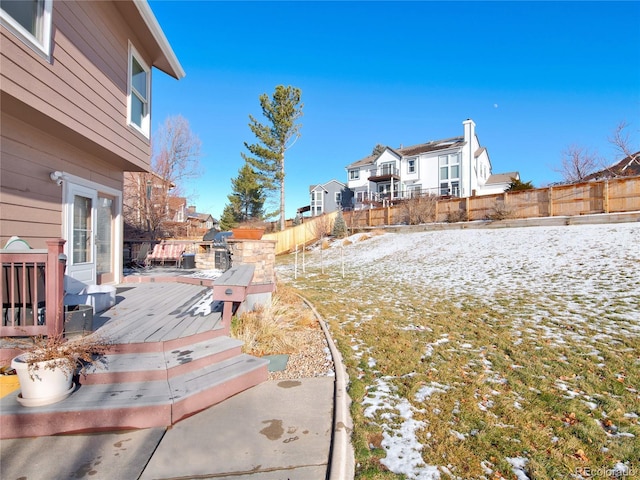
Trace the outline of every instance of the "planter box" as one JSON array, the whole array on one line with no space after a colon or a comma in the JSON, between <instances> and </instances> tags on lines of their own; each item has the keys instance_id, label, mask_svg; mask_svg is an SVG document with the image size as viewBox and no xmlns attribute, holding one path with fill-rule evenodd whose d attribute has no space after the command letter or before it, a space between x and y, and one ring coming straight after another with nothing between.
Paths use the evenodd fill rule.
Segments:
<instances>
[{"instance_id":1,"label":"planter box","mask_svg":"<svg viewBox=\"0 0 640 480\"><path fill-rule=\"evenodd\" d=\"M264 228L237 228L232 230L233 235L232 239L237 239L260 240L264 233Z\"/></svg>"}]
</instances>

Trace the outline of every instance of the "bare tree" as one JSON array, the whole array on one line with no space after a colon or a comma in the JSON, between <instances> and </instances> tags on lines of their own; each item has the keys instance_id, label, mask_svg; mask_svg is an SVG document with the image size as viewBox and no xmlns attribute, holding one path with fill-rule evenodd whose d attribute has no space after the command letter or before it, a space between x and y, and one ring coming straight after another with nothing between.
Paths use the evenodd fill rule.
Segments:
<instances>
[{"instance_id":1,"label":"bare tree","mask_svg":"<svg viewBox=\"0 0 640 480\"><path fill-rule=\"evenodd\" d=\"M612 135L607 140L616 148L623 159L629 159L629 161L619 169L615 171L610 166L606 166L605 169L612 177L620 176L624 176L627 168L634 163L640 164L640 149L632 146L632 142L630 138L630 134L628 130L629 124L622 120L617 126Z\"/></svg>"},{"instance_id":2,"label":"bare tree","mask_svg":"<svg viewBox=\"0 0 640 480\"><path fill-rule=\"evenodd\" d=\"M560 173L566 183L574 183L582 181L590 174L594 172L600 163L597 154L583 147L575 145L570 145L562 154L562 160L561 167L555 171Z\"/></svg>"},{"instance_id":3,"label":"bare tree","mask_svg":"<svg viewBox=\"0 0 640 480\"><path fill-rule=\"evenodd\" d=\"M312 231L314 236L319 239L320 251L321 255L321 273L324 274L324 260L325 238L329 235L333 228L334 224L333 218L325 213L321 215L313 218Z\"/></svg>"},{"instance_id":4,"label":"bare tree","mask_svg":"<svg viewBox=\"0 0 640 480\"><path fill-rule=\"evenodd\" d=\"M435 217L437 201L437 197L434 195L426 194L424 195L417 195L410 198L403 202L401 206L405 221L410 225L415 225L435 221Z\"/></svg>"},{"instance_id":5,"label":"bare tree","mask_svg":"<svg viewBox=\"0 0 640 480\"><path fill-rule=\"evenodd\" d=\"M181 203L178 199L184 195L185 182L200 175L199 159L200 155L201 141L191 130L187 120L180 115L167 118L153 140L152 171L148 173L129 172L125 174L124 201L124 211L125 223L134 228L148 234L154 239L162 235L163 224L172 220L175 213L175 206Z\"/></svg>"}]
</instances>

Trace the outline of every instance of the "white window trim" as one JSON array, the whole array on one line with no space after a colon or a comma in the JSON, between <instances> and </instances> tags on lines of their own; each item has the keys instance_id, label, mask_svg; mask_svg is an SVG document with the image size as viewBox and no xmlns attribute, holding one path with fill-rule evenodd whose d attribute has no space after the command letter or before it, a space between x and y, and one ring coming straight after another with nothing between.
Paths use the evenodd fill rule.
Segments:
<instances>
[{"instance_id":1,"label":"white window trim","mask_svg":"<svg viewBox=\"0 0 640 480\"><path fill-rule=\"evenodd\" d=\"M360 176L360 170L358 169L350 169L349 172L349 180L359 180Z\"/></svg>"},{"instance_id":2,"label":"white window trim","mask_svg":"<svg viewBox=\"0 0 640 480\"><path fill-rule=\"evenodd\" d=\"M135 129L147 138L150 138L151 97L151 70L131 42L129 42L128 63L127 96L127 124ZM147 106L147 112L143 119L141 127L132 121L132 65L132 56L146 72Z\"/></svg>"},{"instance_id":3,"label":"white window trim","mask_svg":"<svg viewBox=\"0 0 640 480\"><path fill-rule=\"evenodd\" d=\"M52 15L52 10L53 0L44 0L44 4L42 22L42 42L29 32L10 15L0 8L0 23L8 29L30 48L48 61L50 61L51 47Z\"/></svg>"},{"instance_id":4,"label":"white window trim","mask_svg":"<svg viewBox=\"0 0 640 480\"><path fill-rule=\"evenodd\" d=\"M416 157L412 157L407 159L407 174L410 175L416 175L418 172L418 162ZM411 161L412 163L413 161L413 171L411 171L410 166Z\"/></svg>"}]
</instances>

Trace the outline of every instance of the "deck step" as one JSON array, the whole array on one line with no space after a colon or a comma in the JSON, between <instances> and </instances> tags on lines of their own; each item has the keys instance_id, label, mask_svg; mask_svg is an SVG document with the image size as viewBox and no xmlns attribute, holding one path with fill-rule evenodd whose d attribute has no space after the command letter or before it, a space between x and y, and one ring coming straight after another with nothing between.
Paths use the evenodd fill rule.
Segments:
<instances>
[{"instance_id":1,"label":"deck step","mask_svg":"<svg viewBox=\"0 0 640 480\"><path fill-rule=\"evenodd\" d=\"M179 348L175 348L168 351L154 351L143 353L119 353L106 355L98 362L88 367L85 375L78 378L81 385L161 380L174 377L192 370L204 367L240 354L243 341L224 336L212 338Z\"/></svg>"},{"instance_id":2,"label":"deck step","mask_svg":"<svg viewBox=\"0 0 640 480\"><path fill-rule=\"evenodd\" d=\"M17 438L58 434L138 428L165 427L266 380L268 360L242 354L162 380L101 384L82 384L64 401L47 406L26 408L17 402L17 391L0 399L0 438Z\"/></svg>"}]
</instances>

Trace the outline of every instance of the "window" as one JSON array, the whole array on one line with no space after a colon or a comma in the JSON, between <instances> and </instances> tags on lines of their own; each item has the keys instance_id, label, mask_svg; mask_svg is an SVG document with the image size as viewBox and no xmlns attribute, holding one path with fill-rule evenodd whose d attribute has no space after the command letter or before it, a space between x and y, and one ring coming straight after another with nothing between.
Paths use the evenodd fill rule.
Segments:
<instances>
[{"instance_id":1,"label":"window","mask_svg":"<svg viewBox=\"0 0 640 480\"><path fill-rule=\"evenodd\" d=\"M129 55L129 73L128 112L128 123L134 126L147 137L149 137L150 115L150 70L142 60L134 48L130 44Z\"/></svg>"},{"instance_id":2,"label":"window","mask_svg":"<svg viewBox=\"0 0 640 480\"><path fill-rule=\"evenodd\" d=\"M349 180L358 180L360 177L360 173L359 169L351 169L353 170L349 170Z\"/></svg>"},{"instance_id":3,"label":"window","mask_svg":"<svg viewBox=\"0 0 640 480\"><path fill-rule=\"evenodd\" d=\"M311 192L311 210L312 216L319 215L323 213L323 208L324 190L316 190Z\"/></svg>"},{"instance_id":4,"label":"window","mask_svg":"<svg viewBox=\"0 0 640 480\"><path fill-rule=\"evenodd\" d=\"M51 34L51 22L52 0L26 0L16 1L0 0L0 18L4 26L10 30L18 37L35 51L44 56L48 59L50 54Z\"/></svg>"},{"instance_id":5,"label":"window","mask_svg":"<svg viewBox=\"0 0 640 480\"><path fill-rule=\"evenodd\" d=\"M414 158L407 160L407 173L411 174L416 173L416 159Z\"/></svg>"},{"instance_id":6,"label":"window","mask_svg":"<svg viewBox=\"0 0 640 480\"><path fill-rule=\"evenodd\" d=\"M450 154L448 155L443 155L439 156L440 180L455 179L459 178L459 154Z\"/></svg>"},{"instance_id":7,"label":"window","mask_svg":"<svg viewBox=\"0 0 640 480\"><path fill-rule=\"evenodd\" d=\"M459 196L460 161L459 153L454 154L442 155L438 157L439 161L440 177L440 195L448 195Z\"/></svg>"}]
</instances>

